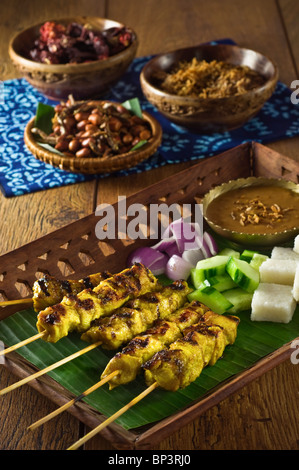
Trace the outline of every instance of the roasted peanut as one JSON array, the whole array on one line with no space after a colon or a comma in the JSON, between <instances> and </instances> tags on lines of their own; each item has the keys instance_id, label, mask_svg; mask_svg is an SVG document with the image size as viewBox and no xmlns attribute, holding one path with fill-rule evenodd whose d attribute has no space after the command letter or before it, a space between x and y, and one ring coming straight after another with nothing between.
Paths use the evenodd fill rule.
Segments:
<instances>
[{"instance_id":1,"label":"roasted peanut","mask_svg":"<svg viewBox=\"0 0 299 470\"><path fill-rule=\"evenodd\" d=\"M69 150L74 153L78 151L81 145L79 139L74 139L70 141L68 147Z\"/></svg>"},{"instance_id":2,"label":"roasted peanut","mask_svg":"<svg viewBox=\"0 0 299 470\"><path fill-rule=\"evenodd\" d=\"M109 126L111 131L115 132L120 130L122 126L122 122L117 118L115 117L113 117L109 119Z\"/></svg>"},{"instance_id":3,"label":"roasted peanut","mask_svg":"<svg viewBox=\"0 0 299 470\"><path fill-rule=\"evenodd\" d=\"M79 158L90 157L109 157L118 154L129 152L132 147L142 140L147 140L151 138L152 134L149 123L145 119L135 116L121 105L108 102L100 102L96 104L92 101L81 103L74 107L75 102L72 99L69 104L61 104L57 109L61 115L54 118L53 131L52 135L56 140L56 148L69 155L75 155Z\"/></svg>"},{"instance_id":4,"label":"roasted peanut","mask_svg":"<svg viewBox=\"0 0 299 470\"><path fill-rule=\"evenodd\" d=\"M68 142L65 140L61 140L60 142L59 140L55 146L55 149L59 151L63 151L62 152L68 149Z\"/></svg>"},{"instance_id":5,"label":"roasted peanut","mask_svg":"<svg viewBox=\"0 0 299 470\"><path fill-rule=\"evenodd\" d=\"M82 147L87 147L91 144L89 143L95 143L95 140L91 137L87 137L86 139L82 140L81 145L82 143Z\"/></svg>"},{"instance_id":6,"label":"roasted peanut","mask_svg":"<svg viewBox=\"0 0 299 470\"><path fill-rule=\"evenodd\" d=\"M122 138L123 143L128 144L132 142L133 138L133 137L130 133L126 133L128 134L125 134Z\"/></svg>"},{"instance_id":7,"label":"roasted peanut","mask_svg":"<svg viewBox=\"0 0 299 470\"><path fill-rule=\"evenodd\" d=\"M81 158L85 158L90 156L91 154L91 150L87 147L83 147L85 148L82 148L76 152L76 157Z\"/></svg>"},{"instance_id":8,"label":"roasted peanut","mask_svg":"<svg viewBox=\"0 0 299 470\"><path fill-rule=\"evenodd\" d=\"M151 136L151 132L149 130L145 129L144 130L140 132L139 136L141 140L148 140Z\"/></svg>"},{"instance_id":9,"label":"roasted peanut","mask_svg":"<svg viewBox=\"0 0 299 470\"><path fill-rule=\"evenodd\" d=\"M89 113L85 112L78 112L74 114L74 117L76 121L78 121L87 120L89 115Z\"/></svg>"},{"instance_id":10,"label":"roasted peanut","mask_svg":"<svg viewBox=\"0 0 299 470\"><path fill-rule=\"evenodd\" d=\"M96 126L100 125L101 121L101 118L99 114L95 113L93 115L93 113L89 115L88 120L90 122L94 125Z\"/></svg>"},{"instance_id":11,"label":"roasted peanut","mask_svg":"<svg viewBox=\"0 0 299 470\"><path fill-rule=\"evenodd\" d=\"M88 120L80 120L77 124L77 129L80 130L84 130L86 125L90 123L89 122Z\"/></svg>"}]
</instances>

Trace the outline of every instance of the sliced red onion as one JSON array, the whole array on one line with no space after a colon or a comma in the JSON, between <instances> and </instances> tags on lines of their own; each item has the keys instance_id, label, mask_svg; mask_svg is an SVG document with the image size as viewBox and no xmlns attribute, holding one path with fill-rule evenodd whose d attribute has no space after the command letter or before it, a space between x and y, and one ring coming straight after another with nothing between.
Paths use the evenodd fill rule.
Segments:
<instances>
[{"instance_id":1,"label":"sliced red onion","mask_svg":"<svg viewBox=\"0 0 299 470\"><path fill-rule=\"evenodd\" d=\"M162 240L165 239L169 240L173 239L177 242L178 252L182 254L186 249L194 249L198 247L198 243L196 240L196 238L202 239L202 233L199 224L186 222L181 218L171 223L164 232L162 236Z\"/></svg>"},{"instance_id":2,"label":"sliced red onion","mask_svg":"<svg viewBox=\"0 0 299 470\"><path fill-rule=\"evenodd\" d=\"M130 266L135 263L141 263L149 269L155 275L164 274L168 260L169 259L167 255L161 252L150 247L140 247L134 251L130 254L127 260L127 266Z\"/></svg>"},{"instance_id":3,"label":"sliced red onion","mask_svg":"<svg viewBox=\"0 0 299 470\"><path fill-rule=\"evenodd\" d=\"M166 268L165 273L168 278L172 280L178 280L182 279L186 280L189 277L190 273L191 268L192 270L193 265L186 261L181 257L177 255L173 255L169 260L166 266Z\"/></svg>"},{"instance_id":4,"label":"sliced red onion","mask_svg":"<svg viewBox=\"0 0 299 470\"><path fill-rule=\"evenodd\" d=\"M218 247L214 239L208 232L204 232L203 236L203 240L206 244L211 254L211 256L215 256L218 252Z\"/></svg>"},{"instance_id":5,"label":"sliced red onion","mask_svg":"<svg viewBox=\"0 0 299 470\"><path fill-rule=\"evenodd\" d=\"M197 262L205 258L205 257L201 249L194 249L190 250L186 250L182 255L182 259L186 261L192 265L194 267L196 266Z\"/></svg>"}]
</instances>

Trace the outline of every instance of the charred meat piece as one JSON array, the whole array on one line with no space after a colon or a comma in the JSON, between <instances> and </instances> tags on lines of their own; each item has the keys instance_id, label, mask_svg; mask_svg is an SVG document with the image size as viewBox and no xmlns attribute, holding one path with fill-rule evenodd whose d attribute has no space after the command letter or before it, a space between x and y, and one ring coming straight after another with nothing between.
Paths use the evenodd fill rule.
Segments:
<instances>
[{"instance_id":1,"label":"charred meat piece","mask_svg":"<svg viewBox=\"0 0 299 470\"><path fill-rule=\"evenodd\" d=\"M116 349L125 343L129 341L149 328L154 322L160 318L164 318L184 305L187 299L187 296L191 291L186 281L174 281L171 285L165 286L160 286L159 291L148 293L136 299L127 302L125 306L116 311L112 316L100 318L93 323L90 329L85 332L81 337L82 340L93 342L102 341L102 347L106 349Z\"/></svg>"},{"instance_id":2,"label":"charred meat piece","mask_svg":"<svg viewBox=\"0 0 299 470\"><path fill-rule=\"evenodd\" d=\"M145 379L148 386L157 381L158 385L167 390L174 391L186 387L200 376L203 368L207 365L214 365L217 360L222 356L226 346L233 343L236 337L238 324L237 317L232 317L214 314L213 312L208 312L201 318L209 317L210 324L203 323L202 321L186 329L185 336L170 344L169 348L165 348L157 353L148 361L143 366L145 373ZM222 326L216 323L218 319Z\"/></svg>"},{"instance_id":3,"label":"charred meat piece","mask_svg":"<svg viewBox=\"0 0 299 470\"><path fill-rule=\"evenodd\" d=\"M33 283L33 305L36 312L38 312L52 305L59 303L65 295L75 295L85 289L95 287L103 280L112 276L109 272L105 271L105 272L93 274L80 280L59 280L49 275L45 275Z\"/></svg>"},{"instance_id":4,"label":"charred meat piece","mask_svg":"<svg viewBox=\"0 0 299 470\"><path fill-rule=\"evenodd\" d=\"M113 311L124 305L128 300L136 298L148 292L155 290L158 282L156 278L145 266L140 263L136 263L131 267L102 281L93 289L85 289L77 294L73 295L65 296L61 302L45 309L38 314L37 327L39 332L47 331L43 338L46 341L55 343L61 338L68 335L69 332L74 331L83 332L90 328L92 321L103 316L111 315Z\"/></svg>"},{"instance_id":5,"label":"charred meat piece","mask_svg":"<svg viewBox=\"0 0 299 470\"><path fill-rule=\"evenodd\" d=\"M182 336L184 329L198 322L199 320L208 309L204 305L197 301L193 301L171 314L163 320L159 320L154 323L153 327L147 330L144 334L137 336L120 352L115 355L109 362L102 374L102 379L113 371L118 370L119 374L112 378L109 382L110 389L122 384L125 384L135 379L142 368L143 363L147 361L157 352L161 350Z\"/></svg>"}]
</instances>

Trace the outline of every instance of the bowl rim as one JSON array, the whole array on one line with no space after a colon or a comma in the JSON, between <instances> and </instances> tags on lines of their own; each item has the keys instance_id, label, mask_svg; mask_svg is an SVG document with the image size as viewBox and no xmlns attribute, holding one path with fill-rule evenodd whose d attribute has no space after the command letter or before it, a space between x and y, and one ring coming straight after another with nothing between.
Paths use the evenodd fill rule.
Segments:
<instances>
[{"instance_id":1,"label":"bowl rim","mask_svg":"<svg viewBox=\"0 0 299 470\"><path fill-rule=\"evenodd\" d=\"M210 189L204 196L202 200L202 214L208 225L212 228L214 227L221 230L221 232L234 236L247 238L252 241L256 238L271 238L271 240L275 237L290 234L290 235L294 232L299 231L299 226L270 233L263 232L253 233L249 233L241 231L233 230L228 229L210 220L206 215L207 208L208 206L207 199L212 196L213 192L219 190L224 187L228 187L234 183L236 184L240 183L240 186L235 187L224 192L248 186L251 186L250 182L256 182L256 187L261 182L272 184L284 187L288 185L293 186L294 190L299 194L299 184L283 178L275 178L259 176L250 176L243 178L239 178L222 183ZM293 190L291 188L286 188Z\"/></svg>"},{"instance_id":2,"label":"bowl rim","mask_svg":"<svg viewBox=\"0 0 299 470\"><path fill-rule=\"evenodd\" d=\"M77 159L79 158L75 157L63 156L39 146L31 132L36 116L33 116L26 125L24 132L24 140L27 148L36 158L64 170L78 173L93 174L111 173L123 169L127 169L147 159L157 150L161 143L163 131L159 122L148 112L142 111L143 118L149 122L153 132L152 138L143 146L135 150L103 159L99 157ZM121 103L108 100L87 100L92 101L111 102L116 105ZM57 163L55 164L40 157L39 154L42 154L48 160L54 159ZM91 170L87 171L90 165ZM77 169L70 169L75 167ZM106 167L103 169L100 167Z\"/></svg>"},{"instance_id":3,"label":"bowl rim","mask_svg":"<svg viewBox=\"0 0 299 470\"><path fill-rule=\"evenodd\" d=\"M260 52L253 49L247 48L232 44L200 44L198 45L177 49L162 53L156 55L145 64L140 74L140 79L141 85L149 89L157 96L166 100L170 100L178 104L183 103L186 105L190 104L190 106L195 104L195 103L199 105L203 103L224 103L230 101L237 100L241 97L245 99L253 93L260 93L276 85L279 77L279 70L276 62ZM201 98L186 96L181 96L168 93L157 87L148 81L145 76L147 71L150 66L164 56L170 55L176 53L183 53L186 51L198 50L203 48L207 49L218 48L224 48L245 51L256 54L262 58L266 59L273 67L274 71L273 77L271 77L262 85L255 88L254 89L240 95L233 95L228 97L212 98Z\"/></svg>"},{"instance_id":4,"label":"bowl rim","mask_svg":"<svg viewBox=\"0 0 299 470\"><path fill-rule=\"evenodd\" d=\"M138 37L135 31L131 28L129 28L133 34L133 40L131 44L121 51L105 59L96 60L82 63L74 64L67 63L65 64L46 64L29 59L15 51L15 41L23 34L35 28L39 28L43 24L48 21L53 22L66 22L72 20L78 20L82 19L91 20L105 20L110 22L116 26L125 26L124 23L108 18L102 17L78 15L68 17L52 18L35 24L25 28L12 36L9 42L8 51L11 59L24 67L28 69L34 69L41 68L46 72L53 73L53 69L55 66L55 73L77 73L79 66L83 73L85 69L89 69L94 67L98 67L101 63L104 68L108 63L109 67L113 63L123 59L125 55L130 55L132 50L136 49L138 45Z\"/></svg>"}]
</instances>

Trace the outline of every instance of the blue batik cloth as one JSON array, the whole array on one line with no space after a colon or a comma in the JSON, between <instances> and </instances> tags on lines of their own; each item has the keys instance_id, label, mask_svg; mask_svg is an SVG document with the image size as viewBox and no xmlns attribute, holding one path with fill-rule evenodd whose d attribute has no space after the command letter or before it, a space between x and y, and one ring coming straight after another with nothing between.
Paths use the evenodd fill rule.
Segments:
<instances>
[{"instance_id":1,"label":"blue batik cloth","mask_svg":"<svg viewBox=\"0 0 299 470\"><path fill-rule=\"evenodd\" d=\"M165 165L200 159L217 154L243 143L254 141L265 143L284 138L288 138L299 135L299 106L291 102L291 91L284 83L278 82L275 92L257 115L242 127L234 131L204 135L193 133L170 122L164 117L145 99L141 90L139 79L140 73L143 67L152 56L136 58L122 78L103 98L120 102L136 97L140 100L142 109L152 114L161 124L163 131L163 137L161 146L153 156L133 168L120 171L113 174L122 176L142 172ZM26 147L24 143L23 135L26 124L35 114L38 102L49 104L55 104L35 90L25 79L13 79L2 82L2 91L0 98L0 183L3 194L7 197L11 197L94 179L108 177L110 174L100 175L86 175L68 172L55 168L36 159ZM220 42L233 42L227 39Z\"/></svg>"}]
</instances>

